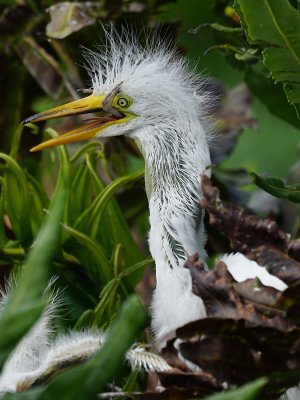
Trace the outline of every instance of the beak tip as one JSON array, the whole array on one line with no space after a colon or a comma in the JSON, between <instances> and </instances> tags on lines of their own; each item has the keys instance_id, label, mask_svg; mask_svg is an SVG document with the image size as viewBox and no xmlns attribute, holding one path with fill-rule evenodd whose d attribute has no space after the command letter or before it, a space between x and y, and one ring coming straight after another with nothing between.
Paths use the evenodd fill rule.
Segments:
<instances>
[{"instance_id":1,"label":"beak tip","mask_svg":"<svg viewBox=\"0 0 300 400\"><path fill-rule=\"evenodd\" d=\"M21 122L22 127L23 126L33 121L34 121L34 120L36 116L37 115L32 115L34 116L31 116L25 119Z\"/></svg>"},{"instance_id":2,"label":"beak tip","mask_svg":"<svg viewBox=\"0 0 300 400\"><path fill-rule=\"evenodd\" d=\"M36 152L40 150L39 146L40 148L40 145L38 145L33 147L29 150L31 153Z\"/></svg>"}]
</instances>

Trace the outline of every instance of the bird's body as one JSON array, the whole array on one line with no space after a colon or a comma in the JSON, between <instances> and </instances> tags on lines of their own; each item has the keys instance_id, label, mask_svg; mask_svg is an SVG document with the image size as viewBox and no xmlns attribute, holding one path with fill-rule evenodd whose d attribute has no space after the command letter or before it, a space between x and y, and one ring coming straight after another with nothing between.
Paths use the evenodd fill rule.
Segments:
<instances>
[{"instance_id":1,"label":"bird's body","mask_svg":"<svg viewBox=\"0 0 300 400\"><path fill-rule=\"evenodd\" d=\"M105 117L99 117L90 124L37 146L36 150L50 146L100 136L107 137L125 134L136 141L145 159L145 180L149 204L151 228L149 238L149 246L156 265L157 286L152 300L152 325L157 341L162 344L176 329L184 324L205 316L205 308L201 299L193 294L190 273L183 267L187 257L197 252L205 260L205 232L203 224L203 212L200 208L201 193L200 188L201 174L209 174L210 158L208 144L208 130L205 118L209 97L203 92L201 79L189 69L186 61L173 50L163 45L150 43L144 49L133 39L124 40L116 34L107 34L110 46L97 53L89 52L86 56L89 66L93 94L86 98L32 117L26 121L35 121L92 111L103 110L109 114ZM285 284L268 273L239 254L231 256L232 266L229 270L238 281L246 279L250 277L264 275L264 283L284 290ZM240 273L239 266L244 269Z\"/></svg>"}]
</instances>

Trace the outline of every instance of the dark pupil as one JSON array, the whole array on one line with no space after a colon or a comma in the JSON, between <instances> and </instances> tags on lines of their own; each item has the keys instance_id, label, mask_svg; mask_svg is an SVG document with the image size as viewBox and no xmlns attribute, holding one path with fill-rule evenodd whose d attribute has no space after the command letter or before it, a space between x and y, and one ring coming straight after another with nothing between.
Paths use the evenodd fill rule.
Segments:
<instances>
[{"instance_id":1,"label":"dark pupil","mask_svg":"<svg viewBox=\"0 0 300 400\"><path fill-rule=\"evenodd\" d=\"M127 100L123 98L122 98L118 100L118 105L120 105L122 107L126 107L128 104Z\"/></svg>"}]
</instances>

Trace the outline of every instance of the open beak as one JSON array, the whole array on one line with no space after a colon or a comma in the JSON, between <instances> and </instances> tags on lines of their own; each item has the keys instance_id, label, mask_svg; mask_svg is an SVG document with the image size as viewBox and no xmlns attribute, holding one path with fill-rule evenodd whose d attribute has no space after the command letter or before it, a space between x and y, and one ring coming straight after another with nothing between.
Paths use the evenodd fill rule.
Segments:
<instances>
[{"instance_id":1,"label":"open beak","mask_svg":"<svg viewBox=\"0 0 300 400\"><path fill-rule=\"evenodd\" d=\"M91 118L86 120L84 125L78 128L63 134L58 137L53 138L34 147L30 151L32 152L41 150L46 148L68 143L86 140L99 135L100 131L116 123L126 122L127 117L116 111L109 110L113 111L104 116ZM57 118L94 112L107 111L107 104L105 96L97 96L93 94L89 96L49 110L32 116L24 120L21 124L25 124L31 122L37 122Z\"/></svg>"}]
</instances>

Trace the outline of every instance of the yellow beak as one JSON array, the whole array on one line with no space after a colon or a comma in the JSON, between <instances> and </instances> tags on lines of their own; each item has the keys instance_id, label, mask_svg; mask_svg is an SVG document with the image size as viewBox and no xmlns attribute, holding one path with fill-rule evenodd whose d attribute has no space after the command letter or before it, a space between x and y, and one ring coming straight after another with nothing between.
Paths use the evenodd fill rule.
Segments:
<instances>
[{"instance_id":1,"label":"yellow beak","mask_svg":"<svg viewBox=\"0 0 300 400\"><path fill-rule=\"evenodd\" d=\"M63 134L56 138L51 139L34 147L30 151L32 152L42 150L42 149L68 143L80 141L89 139L99 135L99 132L109 126L119 122L126 122L127 118L117 117L111 114L105 116L92 118L88 119L86 124L78 128ZM90 95L90 96L69 103L32 116L26 119L21 123L25 124L31 122L37 122L51 119L87 113L103 111L103 102L105 96Z\"/></svg>"}]
</instances>

